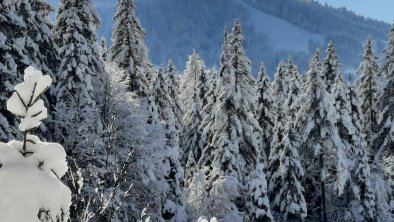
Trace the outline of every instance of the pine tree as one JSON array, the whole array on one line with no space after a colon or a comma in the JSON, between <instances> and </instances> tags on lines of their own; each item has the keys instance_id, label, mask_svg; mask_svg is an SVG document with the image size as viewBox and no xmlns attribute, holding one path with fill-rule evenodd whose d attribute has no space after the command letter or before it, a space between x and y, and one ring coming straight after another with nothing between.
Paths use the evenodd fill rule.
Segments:
<instances>
[{"instance_id":1,"label":"pine tree","mask_svg":"<svg viewBox=\"0 0 394 222\"><path fill-rule=\"evenodd\" d=\"M274 80L272 84L272 94L276 101L283 106L287 98L289 88L289 85L287 85L288 81L288 77L286 75L286 65L283 61L278 64L278 65L276 69L276 73L274 75Z\"/></svg>"},{"instance_id":2,"label":"pine tree","mask_svg":"<svg viewBox=\"0 0 394 222\"><path fill-rule=\"evenodd\" d=\"M237 208L244 205L246 200L243 194L247 194L249 192L243 188L248 183L242 175L254 169L261 159L261 152L259 149L257 138L255 133L259 131L259 127L257 121L254 117L254 113L250 112L251 108L253 107L251 98L254 94L248 94L248 90L253 87L251 84L250 70L248 68L248 59L244 57L244 51L242 45L243 39L240 28L240 24L236 21L232 32L229 39L231 52L231 60L224 59L217 82L217 108L215 108L215 119L211 144L207 145L204 149L199 163L200 169L205 170L207 189L211 207L211 213L224 220L243 221L241 214L243 208ZM229 58L228 51L223 49L221 58ZM249 98L241 98L241 95L247 95ZM226 41L223 48L227 49Z\"/></svg>"},{"instance_id":3,"label":"pine tree","mask_svg":"<svg viewBox=\"0 0 394 222\"><path fill-rule=\"evenodd\" d=\"M380 112L379 119L379 126L377 135L373 142L373 161L378 167L371 166L375 172L372 174L374 178L373 180L376 192L376 208L378 217L378 221L392 220L394 212L392 208L389 208L389 201L393 204L394 196L393 190L394 185L392 176L388 174L388 181L383 181L383 177L385 169L392 168L392 161L384 161L385 159L390 160L394 157L393 152L391 148L394 144L393 136L394 134L394 123L393 125L394 116L392 110L394 110L394 103L392 99L394 95L394 24L393 24L388 35L388 44L385 50L385 61L383 68L385 75L387 79L387 83L382 94L379 98L378 107L378 111ZM387 182L391 187L391 191L387 191ZM382 162L383 161L384 165L377 165Z\"/></svg>"},{"instance_id":4,"label":"pine tree","mask_svg":"<svg viewBox=\"0 0 394 222\"><path fill-rule=\"evenodd\" d=\"M248 187L251 195L251 200L247 204L248 210L249 208L250 221L262 222L267 221L274 221L271 211L268 197L267 192L267 182L265 177L264 168L265 168L263 163L258 163L255 170L252 171L250 175Z\"/></svg>"},{"instance_id":5,"label":"pine tree","mask_svg":"<svg viewBox=\"0 0 394 222\"><path fill-rule=\"evenodd\" d=\"M284 106L284 111L288 121L293 121L295 117L295 116L298 111L300 107L294 107L293 105L295 101L302 93L302 89L301 84L300 77L298 73L296 65L294 65L290 59L287 67L286 74L290 79L288 89L288 94L285 101Z\"/></svg>"},{"instance_id":6,"label":"pine tree","mask_svg":"<svg viewBox=\"0 0 394 222\"><path fill-rule=\"evenodd\" d=\"M154 95L155 97L159 115L165 130L165 139L166 141L163 148L163 160L161 168L163 171L165 182L165 188L161 197L161 211L163 220L178 222L186 221L185 197L184 197L182 184L184 179L183 174L183 169L179 161L179 140L178 133L175 127L175 119L171 104L171 98L169 94L169 89L161 68L154 84Z\"/></svg>"},{"instance_id":7,"label":"pine tree","mask_svg":"<svg viewBox=\"0 0 394 222\"><path fill-rule=\"evenodd\" d=\"M57 53L58 49L56 45L51 31L52 25L51 21L49 19L49 13L53 10L50 4L45 0L21 0L16 2L18 12L25 22L27 35L24 40L25 46L31 65L32 65L53 77L59 63L59 58Z\"/></svg>"},{"instance_id":8,"label":"pine tree","mask_svg":"<svg viewBox=\"0 0 394 222\"><path fill-rule=\"evenodd\" d=\"M334 84L336 78L340 71L340 64L335 50L332 41L329 41L326 51L326 56L324 59L323 63L322 78L325 83L327 87L326 88L327 91L330 92L333 84Z\"/></svg>"},{"instance_id":9,"label":"pine tree","mask_svg":"<svg viewBox=\"0 0 394 222\"><path fill-rule=\"evenodd\" d=\"M306 176L303 182L304 187L308 192L306 199L309 213L312 217L317 216L322 221L327 221L328 215L327 214L334 205L327 200L332 200L336 198L328 198L328 195L335 195L334 187L331 180L342 185L349 175L345 148L339 137L338 132L335 126L336 122L336 112L331 100L331 95L325 90L326 86L322 80L316 63L311 63L308 73L308 86L307 93L301 96L298 102L301 108L294 122L294 126L297 130L296 132L300 137L300 153L303 160L303 166L306 171ZM339 193L342 192L340 185L339 188ZM340 166L339 170L335 170Z\"/></svg>"},{"instance_id":10,"label":"pine tree","mask_svg":"<svg viewBox=\"0 0 394 222\"><path fill-rule=\"evenodd\" d=\"M166 77L168 84L169 93L171 98L171 103L172 109L174 113L176 122L176 128L178 131L182 131L184 126L183 125L183 119L182 110L179 97L180 94L179 89L179 84L177 78L176 80L176 75L172 61L170 60L167 67Z\"/></svg>"},{"instance_id":11,"label":"pine tree","mask_svg":"<svg viewBox=\"0 0 394 222\"><path fill-rule=\"evenodd\" d=\"M121 69L126 70L125 74L130 80L130 91L135 92L141 96L147 96L148 87L147 72L148 67L147 50L144 41L145 34L138 21L135 14L135 4L134 0L117 0L117 11L114 17L114 24L112 30L111 60L115 61Z\"/></svg>"},{"instance_id":12,"label":"pine tree","mask_svg":"<svg viewBox=\"0 0 394 222\"><path fill-rule=\"evenodd\" d=\"M55 39L60 48L59 54L62 59L59 68L56 85L53 91L56 99L55 114L56 125L53 131L54 138L64 144L71 164L71 169L67 178L75 198L74 204L71 209L71 219L76 220L88 219L94 216L100 204L100 195L95 191L100 181L97 168L103 167L99 164L103 147L101 136L102 126L99 106L101 102L98 98L98 94L102 88L103 68L96 45L95 29L98 25L98 19L91 0L76 1L72 0L61 0L54 30ZM84 181L84 187L79 182L82 177Z\"/></svg>"},{"instance_id":13,"label":"pine tree","mask_svg":"<svg viewBox=\"0 0 394 222\"><path fill-rule=\"evenodd\" d=\"M362 63L361 63L358 71L360 75L356 81L359 97L360 95L360 110L362 123L363 133L367 134L368 140L371 140L372 135L377 129L378 113L377 109L378 93L379 82L378 81L378 77L380 70L377 57L374 53L372 49L372 40L369 38L364 46L364 54Z\"/></svg>"},{"instance_id":14,"label":"pine tree","mask_svg":"<svg viewBox=\"0 0 394 222\"><path fill-rule=\"evenodd\" d=\"M280 170L280 156L282 155L283 151L282 141L285 135L285 129L287 122L285 114L283 109L280 104L275 104L276 109L276 113L275 117L274 126L272 133L271 141L270 147L271 147L268 158L268 167L267 171L268 185L268 191L271 203L272 210L276 213L279 213L280 203L280 198L279 191L282 186L282 180L281 176L282 174Z\"/></svg>"},{"instance_id":15,"label":"pine tree","mask_svg":"<svg viewBox=\"0 0 394 222\"><path fill-rule=\"evenodd\" d=\"M291 133L288 125L285 131L285 136L282 141L280 145L282 148L282 153L280 157L280 163L281 185L279 192L280 200L279 204L281 213L284 221L304 221L307 215L307 211L306 202L303 194L304 190L301 184L302 178L304 176L304 172L302 167L298 150L294 143L296 142L294 138L292 138L296 136Z\"/></svg>"},{"instance_id":16,"label":"pine tree","mask_svg":"<svg viewBox=\"0 0 394 222\"><path fill-rule=\"evenodd\" d=\"M271 84L268 79L265 72L265 68L263 64L262 64L259 71L257 85L257 103L258 101L257 110L257 119L262 130L261 141L262 148L267 155L269 155L271 147L271 143L270 143L274 126L275 120L274 109L275 105L275 101L271 93Z\"/></svg>"},{"instance_id":17,"label":"pine tree","mask_svg":"<svg viewBox=\"0 0 394 222\"><path fill-rule=\"evenodd\" d=\"M200 98L199 96L200 90L197 85L196 80L193 88L188 89L193 92L193 96L189 98L184 105L185 109L185 113L183 119L185 126L182 132L181 137L182 159L182 163L184 164L189 161L187 158L190 152L192 153L194 158L199 159L201 155L203 148L204 143L202 136L202 128L200 127L203 117Z\"/></svg>"},{"instance_id":18,"label":"pine tree","mask_svg":"<svg viewBox=\"0 0 394 222\"><path fill-rule=\"evenodd\" d=\"M22 79L22 75L18 73L23 73L23 69L21 69L27 59L26 50L23 45L19 44L21 38L26 34L23 30L27 27L21 17L19 17L16 11L14 2L10 0L0 1L0 12L1 16L0 21L0 45L0 71L1 75L0 88L0 141L7 141L12 138L17 134L17 130L13 130L17 125L12 116L6 109L6 101L11 95L14 90L13 86L17 84Z\"/></svg>"},{"instance_id":19,"label":"pine tree","mask_svg":"<svg viewBox=\"0 0 394 222\"><path fill-rule=\"evenodd\" d=\"M184 111L186 111L186 105L191 98L193 97L194 93L193 89L199 89L201 88L196 88L195 85L199 86L202 85L205 87L206 82L200 82L200 80L205 80L205 67L204 63L199 56L195 50L192 51L194 52L190 55L186 64L186 68L182 79L181 88L181 98L180 96L182 106ZM202 98L199 91L198 96L198 100L200 104L201 107L203 107L202 100L201 101Z\"/></svg>"}]
</instances>

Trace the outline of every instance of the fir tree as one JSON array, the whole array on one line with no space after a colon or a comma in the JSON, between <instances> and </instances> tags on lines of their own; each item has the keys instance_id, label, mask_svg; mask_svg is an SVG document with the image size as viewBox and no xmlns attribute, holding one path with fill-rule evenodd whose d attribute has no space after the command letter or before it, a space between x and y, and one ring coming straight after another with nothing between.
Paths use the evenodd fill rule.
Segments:
<instances>
[{"instance_id":1,"label":"fir tree","mask_svg":"<svg viewBox=\"0 0 394 222\"><path fill-rule=\"evenodd\" d=\"M290 59L287 68L286 74L290 79L289 83L287 99L285 100L284 107L284 111L288 121L290 121L294 120L295 116L299 109L299 107L294 107L293 105L295 101L302 93L301 83L299 74L298 73L296 65L294 65Z\"/></svg>"},{"instance_id":2,"label":"fir tree","mask_svg":"<svg viewBox=\"0 0 394 222\"><path fill-rule=\"evenodd\" d=\"M247 64L248 59L244 57L242 44L243 38L240 29L240 24L236 21L230 38L231 60L222 60L223 62L217 82L217 108L215 108L215 121L213 125L213 134L211 143L204 148L199 164L201 169L206 171L206 180L208 195L212 206L210 212L224 220L243 221L241 214L242 208L237 207L244 205L246 200L243 195L249 192L243 188L248 183L242 175L254 169L261 159L261 153L255 133L258 132L259 128L257 121L251 111L252 106L250 98L253 94L248 94L248 98L241 98L241 95L247 95L247 91L252 87L250 79L250 73ZM221 58L229 58L227 50L223 50ZM226 42L223 47L227 49Z\"/></svg>"},{"instance_id":3,"label":"fir tree","mask_svg":"<svg viewBox=\"0 0 394 222\"><path fill-rule=\"evenodd\" d=\"M147 50L144 42L145 34L138 21L135 14L135 4L134 0L117 0L117 11L114 17L114 24L112 30L111 60L115 61L121 69L126 70L125 74L130 80L129 86L131 91L136 93L141 96L147 96L148 92L147 67L148 62L147 59Z\"/></svg>"},{"instance_id":4,"label":"fir tree","mask_svg":"<svg viewBox=\"0 0 394 222\"><path fill-rule=\"evenodd\" d=\"M269 155L271 147L271 143L270 143L274 126L275 120L274 109L275 105L275 101L271 93L271 84L268 79L265 72L265 68L263 64L260 67L257 84L257 103L258 101L257 110L257 119L259 122L261 129L262 127L261 144L262 148L267 155Z\"/></svg>"},{"instance_id":5,"label":"fir tree","mask_svg":"<svg viewBox=\"0 0 394 222\"><path fill-rule=\"evenodd\" d=\"M179 90L179 86L177 78L176 80L176 75L172 61L170 60L167 67L166 77L168 84L168 88L171 99L171 103L172 109L174 113L176 122L176 127L178 131L182 131L183 129L183 123L182 110L179 98L180 93Z\"/></svg>"},{"instance_id":6,"label":"fir tree","mask_svg":"<svg viewBox=\"0 0 394 222\"><path fill-rule=\"evenodd\" d=\"M327 87L326 88L327 91L330 92L333 84L334 84L336 78L340 71L340 64L335 50L332 41L329 41L326 51L326 57L324 58L323 65L322 73L321 73L323 81L324 81Z\"/></svg>"},{"instance_id":7,"label":"fir tree","mask_svg":"<svg viewBox=\"0 0 394 222\"><path fill-rule=\"evenodd\" d=\"M22 66L25 66L24 61L28 61L26 50L24 45L19 44L19 40L24 37L26 26L22 18L18 16L14 2L10 0L0 1L0 15L1 13L0 24L1 27L0 32L0 70L1 74L0 89L0 141L7 141L12 138L17 134L17 130L15 128L17 123L13 119L12 115L6 110L6 101L11 95L14 90L13 86L17 84L22 79L22 75L18 73L23 73Z\"/></svg>"},{"instance_id":8,"label":"fir tree","mask_svg":"<svg viewBox=\"0 0 394 222\"><path fill-rule=\"evenodd\" d=\"M265 177L264 168L265 168L263 163L258 163L255 170L252 171L250 175L248 187L249 187L249 192L251 195L250 201L247 206L249 210L250 220L251 221L261 222L265 222L274 221L270 208L269 199L267 193L267 182Z\"/></svg>"},{"instance_id":9,"label":"fir tree","mask_svg":"<svg viewBox=\"0 0 394 222\"><path fill-rule=\"evenodd\" d=\"M278 65L276 69L276 73L274 75L274 80L272 84L272 94L275 99L277 101L278 105L279 103L282 107L285 102L287 98L289 85L287 85L288 81L288 77L286 75L286 65L283 61L278 64Z\"/></svg>"},{"instance_id":10,"label":"fir tree","mask_svg":"<svg viewBox=\"0 0 394 222\"><path fill-rule=\"evenodd\" d=\"M171 104L171 96L170 98L167 82L164 77L162 68L160 68L158 75L154 84L154 95L155 97L159 115L165 130L165 143L163 149L163 157L161 169L163 170L164 178L166 182L164 185L163 194L161 197L161 211L163 220L178 222L186 221L185 197L184 197L182 184L184 179L183 174L183 169L179 161L179 140L178 133L175 127L175 119Z\"/></svg>"},{"instance_id":11,"label":"fir tree","mask_svg":"<svg viewBox=\"0 0 394 222\"><path fill-rule=\"evenodd\" d=\"M377 109L378 91L379 84L378 77L380 70L378 63L378 59L375 55L372 49L372 41L373 40L369 39L364 46L364 54L362 63L361 63L358 71L360 75L356 81L359 97L360 95L360 109L363 132L367 135L369 141L372 135L377 129L378 113Z\"/></svg>"},{"instance_id":12,"label":"fir tree","mask_svg":"<svg viewBox=\"0 0 394 222\"><path fill-rule=\"evenodd\" d=\"M302 178L304 176L304 172L302 167L298 150L294 143L295 143L294 139L295 135L292 135L290 131L289 126L285 130L285 136L282 141L280 145L282 148L282 153L280 157L280 162L281 186L279 191L280 201L279 203L281 215L283 215L283 221L304 221L307 215L307 211L306 202L303 194L304 190L301 184Z\"/></svg>"},{"instance_id":13,"label":"fir tree","mask_svg":"<svg viewBox=\"0 0 394 222\"><path fill-rule=\"evenodd\" d=\"M67 153L72 164L68 179L75 198L74 204L71 209L71 219L78 220L88 219L97 215L91 212L96 212L100 204L100 194L96 193L96 188L100 181L96 167L100 167L99 163L102 156L94 154L95 152L100 153L103 147L102 141L99 135L102 131L102 126L99 107L98 95L94 93L93 86L100 93L101 87L97 87L102 79L103 69L101 60L96 47L95 29L98 25L98 18L93 7L93 3L89 0L80 1L68 0L61 0L54 30L55 39L60 48L59 54L62 59L58 71L56 85L54 89L54 93L56 100L56 110L55 119L57 124L53 133L55 139L64 143ZM84 186L77 182L84 177ZM82 168L81 173L79 168Z\"/></svg>"},{"instance_id":14,"label":"fir tree","mask_svg":"<svg viewBox=\"0 0 394 222\"><path fill-rule=\"evenodd\" d=\"M335 126L336 122L336 111L332 104L329 93L325 90L326 86L322 80L316 63L311 63L308 73L308 88L306 93L297 100L301 108L294 122L294 127L298 130L294 133L300 134L300 153L303 159L303 166L306 171L306 176L303 181L304 187L310 193L306 197L309 215L318 217L322 221L328 221L328 213L334 205L327 200L334 200L327 195L335 195L334 186L330 185L330 181L334 181L338 184L344 184L349 177L348 166L348 162L344 146L339 137L338 132ZM337 186L340 194L342 186ZM338 165L340 170L336 170Z\"/></svg>"}]
</instances>

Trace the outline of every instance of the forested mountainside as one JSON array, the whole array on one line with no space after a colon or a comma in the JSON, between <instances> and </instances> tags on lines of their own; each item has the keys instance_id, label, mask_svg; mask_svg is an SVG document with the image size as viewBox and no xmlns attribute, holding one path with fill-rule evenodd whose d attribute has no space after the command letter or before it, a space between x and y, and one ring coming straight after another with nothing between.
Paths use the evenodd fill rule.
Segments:
<instances>
[{"instance_id":1,"label":"forested mountainside","mask_svg":"<svg viewBox=\"0 0 394 222\"><path fill-rule=\"evenodd\" d=\"M369 35L375 42L375 51L380 54L384 46L385 36L390 26L386 23L359 16L343 8L339 10L329 6L324 6L315 1L296 0L203 0L137 0L137 14L143 27L148 34L146 40L149 50L149 56L154 64L165 64L171 58L178 69L183 70L185 65L184 61L194 48L210 67L214 65L218 66L217 59L220 49L222 30L224 25L231 25L234 19L238 18L244 25L244 32L246 39L245 48L252 62L253 72L257 73L258 64L264 62L271 77L274 72L275 66L282 60L287 60L289 55L302 71L306 70L308 62L308 55L314 51L316 47L324 48L329 40L333 40L345 71L352 71L356 69L362 56L362 45ZM98 34L106 37L109 44L115 0L96 0L97 9L101 17L102 26ZM51 0L54 4L57 0Z\"/></svg>"}]
</instances>

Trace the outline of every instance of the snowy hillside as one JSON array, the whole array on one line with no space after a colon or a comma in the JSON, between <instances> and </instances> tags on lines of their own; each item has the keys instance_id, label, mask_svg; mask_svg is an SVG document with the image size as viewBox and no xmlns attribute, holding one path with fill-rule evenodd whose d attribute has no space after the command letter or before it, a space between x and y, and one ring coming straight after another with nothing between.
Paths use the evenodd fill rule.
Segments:
<instances>
[{"instance_id":1,"label":"snowy hillside","mask_svg":"<svg viewBox=\"0 0 394 222\"><path fill-rule=\"evenodd\" d=\"M214 1L206 0L197 1L173 0L166 1L162 0L137 0L137 14L147 34L146 39L147 45L150 50L149 55L154 64L165 64L169 59L173 59L174 63L178 69L183 70L185 66L184 61L193 49L197 50L209 66L218 65L218 61L222 32L218 31L226 24L231 25L234 19L238 18L244 25L245 36L247 41L245 47L253 65L253 72L256 73L258 65L262 62L266 64L269 75L273 75L274 69L279 62L291 56L301 70L306 71L309 56L316 47L325 48L328 40L332 39L336 43L338 53L345 70L354 70L358 65L358 61L361 57L363 43L369 34L377 43L377 52L381 52L388 27L387 24L358 16L343 9L336 9L324 6L312 1L295 1L283 0L279 1L265 0L261 1L249 0L218 0ZM102 25L98 36L105 36L110 43L112 19L114 12L115 0L95 0L97 10L101 17ZM285 12L290 7L298 7L289 18ZM330 24L330 21L342 20L341 24ZM320 32L325 27L329 27L330 32ZM368 23L370 26L361 25L357 23ZM54 5L58 0L50 0ZM349 22L349 14L353 16Z\"/></svg>"}]
</instances>

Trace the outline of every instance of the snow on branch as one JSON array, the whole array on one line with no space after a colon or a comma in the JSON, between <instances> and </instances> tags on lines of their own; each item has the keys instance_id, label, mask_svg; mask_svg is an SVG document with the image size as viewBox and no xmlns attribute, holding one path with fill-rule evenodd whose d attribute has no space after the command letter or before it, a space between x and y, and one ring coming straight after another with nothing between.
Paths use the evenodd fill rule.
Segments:
<instances>
[{"instance_id":1,"label":"snow on branch","mask_svg":"<svg viewBox=\"0 0 394 222\"><path fill-rule=\"evenodd\" d=\"M38 127L43 119L47 118L47 110L44 105L44 101L40 98L50 86L53 80L47 75L44 76L41 71L37 70L30 66L25 71L24 82L16 86L13 94L7 102L7 110L16 115L22 117L21 122L19 126L19 130L25 132Z\"/></svg>"}]
</instances>

